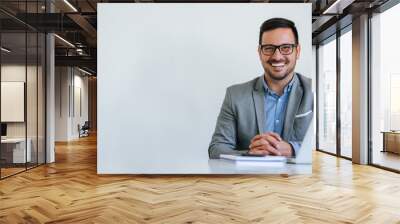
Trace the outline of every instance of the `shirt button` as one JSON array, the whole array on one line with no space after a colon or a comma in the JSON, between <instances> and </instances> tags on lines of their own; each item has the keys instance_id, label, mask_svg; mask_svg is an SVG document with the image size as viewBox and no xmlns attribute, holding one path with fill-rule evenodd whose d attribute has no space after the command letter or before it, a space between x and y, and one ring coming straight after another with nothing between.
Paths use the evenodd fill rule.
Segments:
<instances>
[{"instance_id":1,"label":"shirt button","mask_svg":"<svg viewBox=\"0 0 400 224\"><path fill-rule=\"evenodd\" d=\"M276 120L276 123L279 123L279 120Z\"/></svg>"}]
</instances>

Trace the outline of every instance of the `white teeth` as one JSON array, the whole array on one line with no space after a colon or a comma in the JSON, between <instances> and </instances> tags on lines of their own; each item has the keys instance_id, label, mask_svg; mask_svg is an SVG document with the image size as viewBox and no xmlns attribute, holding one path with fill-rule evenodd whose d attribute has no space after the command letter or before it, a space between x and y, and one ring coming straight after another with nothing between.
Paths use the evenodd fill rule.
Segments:
<instances>
[{"instance_id":1,"label":"white teeth","mask_svg":"<svg viewBox=\"0 0 400 224\"><path fill-rule=\"evenodd\" d=\"M284 63L272 63L271 65L274 67L284 66Z\"/></svg>"}]
</instances>

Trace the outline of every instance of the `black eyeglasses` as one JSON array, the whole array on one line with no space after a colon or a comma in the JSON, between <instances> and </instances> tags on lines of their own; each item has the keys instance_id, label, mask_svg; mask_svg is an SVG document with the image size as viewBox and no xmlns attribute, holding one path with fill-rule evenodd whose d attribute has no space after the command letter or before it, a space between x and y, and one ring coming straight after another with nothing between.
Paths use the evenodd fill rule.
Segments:
<instances>
[{"instance_id":1,"label":"black eyeglasses","mask_svg":"<svg viewBox=\"0 0 400 224\"><path fill-rule=\"evenodd\" d=\"M289 55L293 53L293 49L298 45L296 44L283 44L278 46L276 45L266 44L264 45L260 45L261 52L265 55L267 56L271 56L275 53L276 49L280 49L279 50L282 55Z\"/></svg>"}]
</instances>

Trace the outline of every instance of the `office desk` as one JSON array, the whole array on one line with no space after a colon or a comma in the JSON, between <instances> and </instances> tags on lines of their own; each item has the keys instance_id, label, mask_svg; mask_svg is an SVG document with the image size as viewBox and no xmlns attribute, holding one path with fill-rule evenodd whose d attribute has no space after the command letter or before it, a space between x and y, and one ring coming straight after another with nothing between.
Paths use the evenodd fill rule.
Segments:
<instances>
[{"instance_id":1,"label":"office desk","mask_svg":"<svg viewBox=\"0 0 400 224\"><path fill-rule=\"evenodd\" d=\"M383 132L380 133L383 133L383 148L382 152L390 152L398 154L400 154L400 132L398 131L387 131Z\"/></svg>"},{"instance_id":2,"label":"office desk","mask_svg":"<svg viewBox=\"0 0 400 224\"><path fill-rule=\"evenodd\" d=\"M32 143L30 138L26 139L28 143L26 149L26 155L25 152L25 138L7 138L1 140L2 147L1 151L2 150L1 154L3 159L5 159L6 163L12 163L16 164L20 163L24 163L27 158L27 162L31 162L31 145Z\"/></svg>"},{"instance_id":3,"label":"office desk","mask_svg":"<svg viewBox=\"0 0 400 224\"><path fill-rule=\"evenodd\" d=\"M209 170L210 174L285 174L289 175L302 174L312 174L312 164L293 164L287 163L284 167L268 166L265 167L261 166L236 166L234 162L228 160L220 159L215 160L209 160L208 162Z\"/></svg>"},{"instance_id":4,"label":"office desk","mask_svg":"<svg viewBox=\"0 0 400 224\"><path fill-rule=\"evenodd\" d=\"M149 162L149 160L134 161L135 167L121 164L116 164L113 166L119 170L106 172L98 170L98 174L173 174L246 174L259 174L270 175L285 174L289 175L302 174L312 174L312 164L287 164L282 167L271 167L249 166L236 166L234 162L223 159L216 159L210 160L207 158L183 158L178 162L176 161L160 160Z\"/></svg>"}]
</instances>

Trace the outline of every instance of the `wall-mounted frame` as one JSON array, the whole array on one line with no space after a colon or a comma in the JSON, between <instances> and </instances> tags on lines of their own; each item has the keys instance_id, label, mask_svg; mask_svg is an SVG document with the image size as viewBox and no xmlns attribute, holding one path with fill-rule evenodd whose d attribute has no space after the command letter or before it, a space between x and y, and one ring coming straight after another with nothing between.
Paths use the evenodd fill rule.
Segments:
<instances>
[{"instance_id":1,"label":"wall-mounted frame","mask_svg":"<svg viewBox=\"0 0 400 224\"><path fill-rule=\"evenodd\" d=\"M1 122L25 122L24 115L25 90L25 82L9 82L1 81L1 108L8 108L1 110Z\"/></svg>"}]
</instances>

